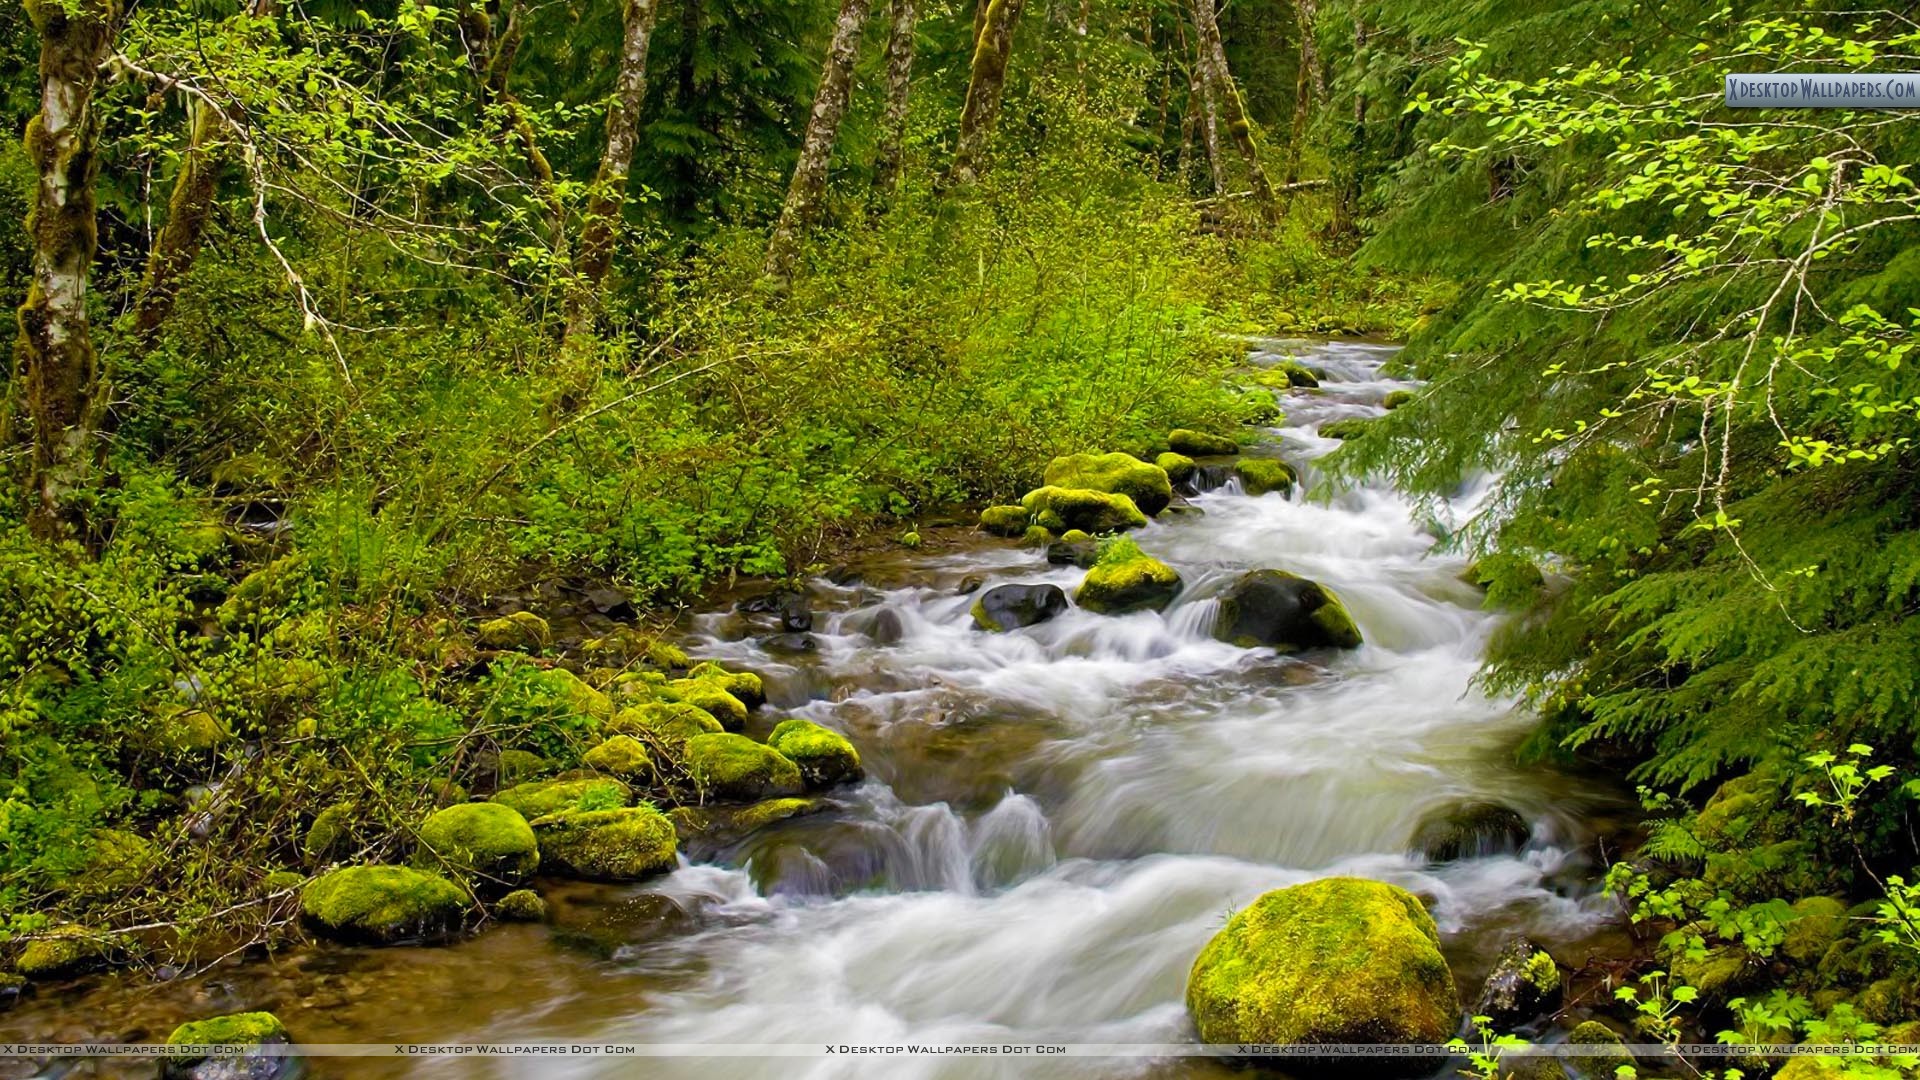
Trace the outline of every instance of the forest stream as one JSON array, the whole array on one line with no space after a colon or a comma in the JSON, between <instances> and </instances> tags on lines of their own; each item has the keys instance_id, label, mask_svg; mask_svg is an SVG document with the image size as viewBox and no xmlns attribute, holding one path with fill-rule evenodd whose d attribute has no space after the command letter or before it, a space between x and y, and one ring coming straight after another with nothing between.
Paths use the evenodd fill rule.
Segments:
<instances>
[{"instance_id":1,"label":"forest stream","mask_svg":"<svg viewBox=\"0 0 1920 1080\"><path fill-rule=\"evenodd\" d=\"M1512 764L1532 716L1474 683L1498 617L1463 579L1464 558L1435 551L1437 527L1392 490L1366 485L1314 502L1315 460L1338 444L1317 434L1324 421L1379 415L1387 393L1413 385L1381 376L1391 345L1259 341L1252 360L1271 364L1287 351L1326 374L1321 391L1290 394L1285 425L1263 434L1302 474L1295 492L1250 497L1230 478L1132 535L1187 583L1171 608L1110 617L1074 608L1047 623L999 635L975 630L968 611L983 584L1050 582L1070 590L1084 571L1048 563L1041 551L981 535L886 552L811 585L812 648L769 652L764 631L731 608L692 617L683 642L690 654L763 675L769 700L749 731L759 736L780 716L804 717L848 734L864 759L866 780L830 794L827 808L729 841L684 844L679 870L636 886L541 882L554 911L548 924L502 925L440 949L312 947L164 983L129 974L69 994L49 989L0 1018L4 1039L160 1039L181 1018L249 1008L272 1009L301 1042L569 1040L646 1043L1003 1042L1159 1043L1193 1038L1181 997L1190 964L1230 911L1270 889L1337 873L1401 884L1428 901L1467 1005L1503 937L1522 932L1574 967L1604 940L1615 909L1599 895L1595 822L1620 810L1618 794L1565 775ZM1347 604L1366 639L1358 650L1282 656L1213 639L1214 595L1241 570L1288 569L1329 585ZM1015 1061L910 1059L885 1062L737 1057L649 1059L646 1076L1215 1076L1205 1059ZM439 1060L315 1059L310 1076L630 1076L638 1066L610 1058ZM1435 865L1409 847L1423 818L1481 800L1516 808L1532 826L1524 844ZM1472 513L1487 485L1467 486L1442 510L1457 523ZM151 1065L99 1063L100 1075L150 1075Z\"/></svg>"}]
</instances>

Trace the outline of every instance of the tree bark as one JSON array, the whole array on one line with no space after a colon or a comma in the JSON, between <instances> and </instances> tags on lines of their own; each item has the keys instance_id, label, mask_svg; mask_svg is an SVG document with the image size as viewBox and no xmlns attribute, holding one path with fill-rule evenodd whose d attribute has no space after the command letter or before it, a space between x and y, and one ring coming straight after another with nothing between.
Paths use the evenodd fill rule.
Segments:
<instances>
[{"instance_id":1,"label":"tree bark","mask_svg":"<svg viewBox=\"0 0 1920 1080\"><path fill-rule=\"evenodd\" d=\"M573 342L589 330L600 288L611 268L614 244L622 215L631 167L639 136L639 117L645 91L648 48L658 7L658 0L626 0L623 21L623 39L614 97L608 113L605 150L587 201L574 272L564 340Z\"/></svg>"},{"instance_id":2,"label":"tree bark","mask_svg":"<svg viewBox=\"0 0 1920 1080\"><path fill-rule=\"evenodd\" d=\"M1278 222L1280 214L1279 204L1260 160L1258 147L1240 95L1228 68L1214 8L1214 0L1194 0L1195 19L1201 47L1202 61L1211 86L1212 97L1229 136L1248 167L1253 195L1265 218L1270 222Z\"/></svg>"},{"instance_id":3,"label":"tree bark","mask_svg":"<svg viewBox=\"0 0 1920 1080\"><path fill-rule=\"evenodd\" d=\"M215 195L219 166L216 143L224 122L206 102L190 99L185 103L189 114L189 135L169 201L167 219L153 241L132 322L133 337L140 348L150 344L171 312L182 280L200 251Z\"/></svg>"},{"instance_id":4,"label":"tree bark","mask_svg":"<svg viewBox=\"0 0 1920 1080\"><path fill-rule=\"evenodd\" d=\"M850 98L853 66L872 0L842 0L798 159L780 215L769 241L762 276L779 281L790 279L800 237L813 222L823 200L833 147Z\"/></svg>"},{"instance_id":5,"label":"tree bark","mask_svg":"<svg viewBox=\"0 0 1920 1080\"><path fill-rule=\"evenodd\" d=\"M971 64L969 84L962 113L954 160L948 178L950 186L972 184L984 170L985 147L992 134L999 109L1011 52L1014 31L1024 0L987 0Z\"/></svg>"},{"instance_id":6,"label":"tree bark","mask_svg":"<svg viewBox=\"0 0 1920 1080\"><path fill-rule=\"evenodd\" d=\"M42 0L27 7L41 41L39 64L41 107L26 129L25 149L37 172L36 193L27 224L32 250L30 292L19 310L16 360L33 429L28 522L35 536L51 540L77 535L85 524L71 496L84 479L94 456L90 431L98 371L87 313L88 278L97 247L95 184L98 123L91 104L99 67L109 51L118 14L113 0L82 0L72 7Z\"/></svg>"},{"instance_id":7,"label":"tree bark","mask_svg":"<svg viewBox=\"0 0 1920 1080\"><path fill-rule=\"evenodd\" d=\"M1332 213L1327 229L1328 237L1343 237L1357 232L1358 207L1363 185L1363 156L1365 152L1368 101L1362 80L1363 74L1356 77L1354 88L1353 117L1344 153L1336 168ZM1355 64L1364 72L1367 31L1364 23L1355 19Z\"/></svg>"},{"instance_id":8,"label":"tree bark","mask_svg":"<svg viewBox=\"0 0 1920 1080\"><path fill-rule=\"evenodd\" d=\"M1323 99L1326 94L1326 80L1319 59L1315 29L1317 22L1317 0L1295 0L1297 29L1300 35L1299 62L1294 111L1291 126L1285 183L1291 185L1297 181L1300 156L1309 122L1315 91Z\"/></svg>"},{"instance_id":9,"label":"tree bark","mask_svg":"<svg viewBox=\"0 0 1920 1080\"><path fill-rule=\"evenodd\" d=\"M1194 130L1208 166L1212 195L1226 194L1228 185L1219 137L1218 113L1212 80L1209 76L1210 64L1199 50L1204 49L1204 42L1196 42L1195 66L1191 74L1190 98L1197 107L1194 123Z\"/></svg>"},{"instance_id":10,"label":"tree bark","mask_svg":"<svg viewBox=\"0 0 1920 1080\"><path fill-rule=\"evenodd\" d=\"M916 11L913 0L892 0L889 37L886 52L887 101L882 123L881 140L876 153L874 176L875 187L884 195L892 193L897 187L901 173L911 85L911 73L915 48Z\"/></svg>"}]
</instances>

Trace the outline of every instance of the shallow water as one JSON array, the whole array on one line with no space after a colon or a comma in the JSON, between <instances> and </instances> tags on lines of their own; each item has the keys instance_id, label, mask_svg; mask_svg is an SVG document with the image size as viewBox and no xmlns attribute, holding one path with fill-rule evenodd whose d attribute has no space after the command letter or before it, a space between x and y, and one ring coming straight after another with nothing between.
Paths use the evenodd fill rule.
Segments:
<instances>
[{"instance_id":1,"label":"shallow water","mask_svg":"<svg viewBox=\"0 0 1920 1080\"><path fill-rule=\"evenodd\" d=\"M1053 582L1071 591L1083 571L1047 565L1039 552L992 539L869 560L854 584L814 583L816 652L769 654L740 615L696 616L688 650L766 676L771 714L803 716L845 731L862 751L869 779L835 794L831 811L782 823L640 887L553 885L554 925L502 927L448 948L376 950L323 947L159 987L109 981L78 995L44 996L0 1018L0 1038L159 1037L179 1018L240 1008L273 1008L303 1042L570 1040L641 1043L1028 1042L1158 1043L1191 1041L1181 1000L1188 966L1228 912L1273 888L1337 872L1394 881L1428 898L1467 997L1500 936L1519 930L1575 960L1609 910L1594 896L1589 821L1611 798L1560 774L1516 769L1510 754L1532 717L1472 684L1494 617L1396 493L1363 487L1322 503L1273 494L1251 499L1232 484L1190 499L1204 513L1168 518L1134 534L1143 548L1179 569L1187 588L1168 611L1107 618L1074 609L1042 626L1002 635L974 631L960 582ZM1225 1070L1201 1060L702 1059L315 1061L313 1076L817 1077L1216 1076ZM1264 566L1323 581L1345 600L1367 640L1359 650L1288 657L1224 645L1208 636L1215 594L1236 572ZM1310 483L1313 459L1338 445L1315 431L1326 419L1378 415L1382 397L1406 385L1378 375L1391 348L1354 342L1257 346L1255 363L1286 347L1329 375L1320 394L1289 394L1287 425L1268 434ZM1431 868L1405 852L1424 813L1473 798L1498 798L1535 823L1524 850ZM883 608L898 616L900 640L879 646L866 634ZM1474 511L1475 487L1448 509L1455 520Z\"/></svg>"}]
</instances>

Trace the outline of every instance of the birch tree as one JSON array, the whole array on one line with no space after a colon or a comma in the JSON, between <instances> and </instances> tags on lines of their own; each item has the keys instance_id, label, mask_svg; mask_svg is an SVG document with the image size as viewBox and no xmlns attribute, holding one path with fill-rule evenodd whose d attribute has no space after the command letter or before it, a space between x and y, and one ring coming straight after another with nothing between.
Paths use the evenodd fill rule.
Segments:
<instances>
[{"instance_id":1,"label":"birch tree","mask_svg":"<svg viewBox=\"0 0 1920 1080\"><path fill-rule=\"evenodd\" d=\"M771 280L789 279L800 236L816 217L823 198L832 151L851 91L853 65L870 8L870 0L843 0L829 47L802 144L781 213L770 239L762 274Z\"/></svg>"},{"instance_id":2,"label":"birch tree","mask_svg":"<svg viewBox=\"0 0 1920 1080\"><path fill-rule=\"evenodd\" d=\"M576 259L565 334L567 343L574 343L587 332L598 305L598 293L611 267L614 244L623 211L632 162L639 136L639 116L645 93L648 50L659 0L626 0L619 71L607 121L605 149L588 199Z\"/></svg>"},{"instance_id":3,"label":"birch tree","mask_svg":"<svg viewBox=\"0 0 1920 1080\"><path fill-rule=\"evenodd\" d=\"M901 174L915 47L916 14L914 0L891 0L890 27L886 51L886 106L882 122L881 139L875 158L874 181L876 189L885 194L895 191Z\"/></svg>"}]
</instances>

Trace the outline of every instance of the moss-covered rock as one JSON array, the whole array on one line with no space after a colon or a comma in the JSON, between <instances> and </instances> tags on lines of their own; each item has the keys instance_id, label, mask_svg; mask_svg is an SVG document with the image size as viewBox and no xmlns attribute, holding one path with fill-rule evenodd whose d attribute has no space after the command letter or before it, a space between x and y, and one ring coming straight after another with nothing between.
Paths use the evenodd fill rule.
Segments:
<instances>
[{"instance_id":1,"label":"moss-covered rock","mask_svg":"<svg viewBox=\"0 0 1920 1080\"><path fill-rule=\"evenodd\" d=\"M623 781L609 777L553 779L522 784L502 791L492 796L492 802L511 808L529 822L557 812L580 809L605 809L627 805L632 799L632 791Z\"/></svg>"},{"instance_id":2,"label":"moss-covered rock","mask_svg":"<svg viewBox=\"0 0 1920 1080\"><path fill-rule=\"evenodd\" d=\"M1029 512L1025 506L1005 505L989 506L982 510L979 517L979 528L996 535L1011 537L1020 536L1029 525Z\"/></svg>"},{"instance_id":3,"label":"moss-covered rock","mask_svg":"<svg viewBox=\"0 0 1920 1080\"><path fill-rule=\"evenodd\" d=\"M332 804L321 810L309 826L302 842L302 849L309 860L315 863L323 863L349 854L362 844L358 827L360 816L359 808L352 802L344 801Z\"/></svg>"},{"instance_id":4,"label":"moss-covered rock","mask_svg":"<svg viewBox=\"0 0 1920 1080\"><path fill-rule=\"evenodd\" d=\"M1361 635L1348 612L1331 590L1308 579L1280 570L1257 570L1241 575L1222 593L1214 633L1221 640L1244 647L1268 646L1285 651L1321 647L1354 648L1362 643Z\"/></svg>"},{"instance_id":5,"label":"moss-covered rock","mask_svg":"<svg viewBox=\"0 0 1920 1080\"><path fill-rule=\"evenodd\" d=\"M1045 526L1037 525L1031 525L1023 532L1020 538L1020 546L1032 548L1044 548L1054 541L1054 533Z\"/></svg>"},{"instance_id":6,"label":"moss-covered rock","mask_svg":"<svg viewBox=\"0 0 1920 1080\"><path fill-rule=\"evenodd\" d=\"M610 735L624 734L655 740L668 747L676 747L698 735L724 732L721 722L698 707L681 702L654 702L620 710L603 730Z\"/></svg>"},{"instance_id":7,"label":"moss-covered rock","mask_svg":"<svg viewBox=\"0 0 1920 1080\"><path fill-rule=\"evenodd\" d=\"M706 680L719 686L744 704L749 709L757 708L766 701L762 677L754 673L729 671L713 661L705 661L694 666L688 673L689 678Z\"/></svg>"},{"instance_id":8,"label":"moss-covered rock","mask_svg":"<svg viewBox=\"0 0 1920 1080\"><path fill-rule=\"evenodd\" d=\"M291 1041L285 1025L270 1012L248 1012L182 1023L167 1037L167 1045L175 1047L217 1046L254 1048L240 1051L228 1050L212 1056L192 1057L183 1055L164 1057L159 1073L161 1080L285 1080L305 1074L304 1061L280 1051L266 1053L261 1047L279 1047Z\"/></svg>"},{"instance_id":9,"label":"moss-covered rock","mask_svg":"<svg viewBox=\"0 0 1920 1080\"><path fill-rule=\"evenodd\" d=\"M1075 454L1053 459L1043 473L1043 483L1048 486L1070 489L1087 489L1127 495L1140 511L1149 516L1156 514L1171 502L1172 492L1169 474L1158 465L1145 462L1125 453Z\"/></svg>"},{"instance_id":10,"label":"moss-covered rock","mask_svg":"<svg viewBox=\"0 0 1920 1080\"><path fill-rule=\"evenodd\" d=\"M1845 1080L1858 1074L1847 1069L1842 1058L1805 1054L1792 1057L1773 1076L1773 1080Z\"/></svg>"},{"instance_id":11,"label":"moss-covered rock","mask_svg":"<svg viewBox=\"0 0 1920 1080\"><path fill-rule=\"evenodd\" d=\"M1847 905L1834 897L1817 896L1802 899L1792 904L1793 918L1787 923L1781 950L1790 960L1803 965L1816 965L1844 934L1848 925Z\"/></svg>"},{"instance_id":12,"label":"moss-covered rock","mask_svg":"<svg viewBox=\"0 0 1920 1080\"><path fill-rule=\"evenodd\" d=\"M254 630L278 620L293 608L305 605L301 598L314 586L310 557L301 551L276 559L248 574L230 590L215 614L220 624L231 629Z\"/></svg>"},{"instance_id":13,"label":"moss-covered rock","mask_svg":"<svg viewBox=\"0 0 1920 1080\"><path fill-rule=\"evenodd\" d=\"M61 890L77 896L103 896L126 890L137 884L159 864L160 856L153 844L136 833L118 829L100 828L90 834L86 861L81 871L60 882Z\"/></svg>"},{"instance_id":14,"label":"moss-covered rock","mask_svg":"<svg viewBox=\"0 0 1920 1080\"><path fill-rule=\"evenodd\" d=\"M745 703L730 693L718 681L690 678L669 682L666 692L675 700L697 707L721 722L723 729L737 731L744 727L748 713Z\"/></svg>"},{"instance_id":15,"label":"moss-covered rock","mask_svg":"<svg viewBox=\"0 0 1920 1080\"><path fill-rule=\"evenodd\" d=\"M71 977L99 970L109 965L114 955L125 948L124 940L112 934L75 925L63 925L41 931L24 945L14 965L17 972L28 979L45 980Z\"/></svg>"},{"instance_id":16,"label":"moss-covered rock","mask_svg":"<svg viewBox=\"0 0 1920 1080\"><path fill-rule=\"evenodd\" d=\"M183 756L206 753L234 741L233 733L207 710L173 705L159 709L144 732L144 740L151 749L168 756Z\"/></svg>"},{"instance_id":17,"label":"moss-covered rock","mask_svg":"<svg viewBox=\"0 0 1920 1080\"><path fill-rule=\"evenodd\" d=\"M1356 438L1366 433L1372 422L1366 418L1348 418L1325 422L1319 426L1318 432L1321 437L1342 440Z\"/></svg>"},{"instance_id":18,"label":"moss-covered rock","mask_svg":"<svg viewBox=\"0 0 1920 1080\"><path fill-rule=\"evenodd\" d=\"M1389 392L1382 400L1382 406L1389 410L1394 410L1412 401L1415 395L1413 391L1402 389Z\"/></svg>"},{"instance_id":19,"label":"moss-covered rock","mask_svg":"<svg viewBox=\"0 0 1920 1080\"><path fill-rule=\"evenodd\" d=\"M549 871L591 880L633 881L675 868L677 840L673 824L651 805L594 811L567 811L534 821L544 864ZM736 736L709 736L713 738L740 738Z\"/></svg>"},{"instance_id":20,"label":"moss-covered rock","mask_svg":"<svg viewBox=\"0 0 1920 1080\"><path fill-rule=\"evenodd\" d=\"M685 747L686 764L690 775L703 792L717 799L747 802L776 797L799 795L805 786L797 765L772 748L736 734L705 734L688 740Z\"/></svg>"},{"instance_id":21,"label":"moss-covered rock","mask_svg":"<svg viewBox=\"0 0 1920 1080\"><path fill-rule=\"evenodd\" d=\"M1575 1080L1613 1080L1621 1067L1635 1067L1635 1059L1626 1051L1624 1042L1618 1034L1604 1024L1590 1020L1580 1024L1571 1031L1567 1040L1568 1046L1592 1048L1592 1052L1566 1058L1567 1070Z\"/></svg>"},{"instance_id":22,"label":"moss-covered rock","mask_svg":"<svg viewBox=\"0 0 1920 1080\"><path fill-rule=\"evenodd\" d=\"M1277 362L1272 369L1284 377L1289 387L1313 389L1320 387L1322 376L1313 369L1288 357Z\"/></svg>"},{"instance_id":23,"label":"moss-covered rock","mask_svg":"<svg viewBox=\"0 0 1920 1080\"><path fill-rule=\"evenodd\" d=\"M1246 493L1252 497L1274 492L1287 493L1292 490L1296 479L1294 471L1286 462L1267 458L1244 458L1235 465L1235 473L1239 478Z\"/></svg>"},{"instance_id":24,"label":"moss-covered rock","mask_svg":"<svg viewBox=\"0 0 1920 1080\"><path fill-rule=\"evenodd\" d=\"M1550 954L1523 938L1514 938L1503 946L1481 991L1472 1015L1488 1017L1495 1031L1509 1032L1557 1009L1561 995L1562 979L1558 966Z\"/></svg>"},{"instance_id":25,"label":"moss-covered rock","mask_svg":"<svg viewBox=\"0 0 1920 1080\"><path fill-rule=\"evenodd\" d=\"M753 832L781 821L822 811L831 804L818 798L790 798L766 800L746 806L680 806L666 812L679 837L682 850L690 851L698 847L714 851L738 842Z\"/></svg>"},{"instance_id":26,"label":"moss-covered rock","mask_svg":"<svg viewBox=\"0 0 1920 1080\"><path fill-rule=\"evenodd\" d=\"M259 887L259 893L264 896L272 896L289 893L299 889L308 880L307 875L294 870L277 870L268 872L261 880Z\"/></svg>"},{"instance_id":27,"label":"moss-covered rock","mask_svg":"<svg viewBox=\"0 0 1920 1080\"><path fill-rule=\"evenodd\" d=\"M1168 435L1168 445L1173 452L1194 457L1216 456L1239 453L1239 443L1230 438L1188 429L1176 429Z\"/></svg>"},{"instance_id":28,"label":"moss-covered rock","mask_svg":"<svg viewBox=\"0 0 1920 1080\"><path fill-rule=\"evenodd\" d=\"M335 937L383 944L443 937L459 926L467 905L467 894L444 877L405 867L368 865L341 868L313 879L302 892L302 912L316 928Z\"/></svg>"},{"instance_id":29,"label":"moss-covered rock","mask_svg":"<svg viewBox=\"0 0 1920 1080\"><path fill-rule=\"evenodd\" d=\"M533 889L523 888L508 892L493 905L492 914L497 918L505 921L528 922L541 922L545 920L548 910L545 900Z\"/></svg>"},{"instance_id":30,"label":"moss-covered rock","mask_svg":"<svg viewBox=\"0 0 1920 1080\"><path fill-rule=\"evenodd\" d=\"M1335 1043L1442 1043L1453 1036L1461 1019L1452 977L1440 952L1437 927L1415 896L1393 885L1338 876L1270 892L1233 916L1200 953L1190 972L1185 1001L1203 1042L1308 1045ZM1370 1065L1382 1076L1422 1075L1439 1063L1422 1060L1383 1059Z\"/></svg>"},{"instance_id":31,"label":"moss-covered rock","mask_svg":"<svg viewBox=\"0 0 1920 1080\"><path fill-rule=\"evenodd\" d=\"M1056 533L1079 529L1092 533L1109 532L1145 526L1149 521L1128 496L1122 494L1047 486L1030 491L1023 499L1023 504L1030 513L1033 523Z\"/></svg>"},{"instance_id":32,"label":"moss-covered rock","mask_svg":"<svg viewBox=\"0 0 1920 1080\"><path fill-rule=\"evenodd\" d=\"M654 772L652 758L645 744L629 735L619 734L609 738L583 755L582 762L588 768L626 780L635 780L644 783L650 780Z\"/></svg>"},{"instance_id":33,"label":"moss-covered rock","mask_svg":"<svg viewBox=\"0 0 1920 1080\"><path fill-rule=\"evenodd\" d=\"M579 715L602 720L610 719L615 710L610 696L589 684L573 672L563 668L554 668L539 673L535 678L568 708Z\"/></svg>"},{"instance_id":34,"label":"moss-covered rock","mask_svg":"<svg viewBox=\"0 0 1920 1080\"><path fill-rule=\"evenodd\" d=\"M476 641L482 648L538 652L551 644L551 629L546 620L531 612L521 611L502 617L484 621L476 628Z\"/></svg>"},{"instance_id":35,"label":"moss-covered rock","mask_svg":"<svg viewBox=\"0 0 1920 1080\"><path fill-rule=\"evenodd\" d=\"M857 751L844 735L807 720L794 718L782 722L774 728L768 739L768 745L798 766L804 782L809 788L824 788L861 779L863 771Z\"/></svg>"},{"instance_id":36,"label":"moss-covered rock","mask_svg":"<svg viewBox=\"0 0 1920 1080\"><path fill-rule=\"evenodd\" d=\"M1069 606L1065 593L1057 585L1044 584L1010 584L997 586L982 593L969 611L977 628L991 632L1005 632L1046 622L1066 611Z\"/></svg>"},{"instance_id":37,"label":"moss-covered rock","mask_svg":"<svg viewBox=\"0 0 1920 1080\"><path fill-rule=\"evenodd\" d=\"M1273 425L1284 421L1284 415L1274 391L1266 389L1249 389L1239 394L1234 403L1234 415L1242 424L1257 426Z\"/></svg>"},{"instance_id":38,"label":"moss-covered rock","mask_svg":"<svg viewBox=\"0 0 1920 1080\"><path fill-rule=\"evenodd\" d=\"M536 841L526 818L514 807L498 801L452 805L431 815L417 832L423 848L421 863L428 868L444 864L459 872L476 874L498 881L512 883L525 878L538 867L539 857Z\"/></svg>"},{"instance_id":39,"label":"moss-covered rock","mask_svg":"<svg viewBox=\"0 0 1920 1080\"><path fill-rule=\"evenodd\" d=\"M1170 481L1174 484L1182 483L1191 477L1197 466L1193 458L1185 454L1169 450L1156 456L1154 463L1166 473Z\"/></svg>"},{"instance_id":40,"label":"moss-covered rock","mask_svg":"<svg viewBox=\"0 0 1920 1080\"><path fill-rule=\"evenodd\" d=\"M274 1041L285 1041L288 1037L287 1028L272 1012L259 1011L240 1013L185 1022L174 1028L165 1041L168 1046L238 1046L262 1044Z\"/></svg>"},{"instance_id":41,"label":"moss-covered rock","mask_svg":"<svg viewBox=\"0 0 1920 1080\"><path fill-rule=\"evenodd\" d=\"M1180 591L1182 583L1178 573L1164 563L1147 555L1130 539L1123 538L1108 545L1075 593L1075 601L1082 608L1101 614L1121 614L1142 610L1163 610Z\"/></svg>"},{"instance_id":42,"label":"moss-covered rock","mask_svg":"<svg viewBox=\"0 0 1920 1080\"><path fill-rule=\"evenodd\" d=\"M543 776L554 769L552 763L537 753L519 749L500 750L495 760L495 778L498 786L507 787Z\"/></svg>"}]
</instances>

